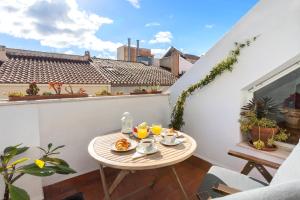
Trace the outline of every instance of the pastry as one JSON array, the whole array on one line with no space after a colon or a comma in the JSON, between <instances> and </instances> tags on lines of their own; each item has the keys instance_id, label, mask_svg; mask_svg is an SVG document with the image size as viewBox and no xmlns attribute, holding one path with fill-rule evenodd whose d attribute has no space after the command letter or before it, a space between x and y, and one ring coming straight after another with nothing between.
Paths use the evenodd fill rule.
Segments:
<instances>
[{"instance_id":1,"label":"pastry","mask_svg":"<svg viewBox=\"0 0 300 200\"><path fill-rule=\"evenodd\" d=\"M116 141L115 146L118 151L124 151L128 150L129 146L130 146L130 142L126 139L120 139Z\"/></svg>"}]
</instances>

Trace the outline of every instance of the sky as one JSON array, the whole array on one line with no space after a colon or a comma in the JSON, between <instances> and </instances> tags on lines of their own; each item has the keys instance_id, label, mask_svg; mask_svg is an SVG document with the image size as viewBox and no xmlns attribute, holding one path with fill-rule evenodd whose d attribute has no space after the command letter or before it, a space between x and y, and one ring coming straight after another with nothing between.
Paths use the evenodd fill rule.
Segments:
<instances>
[{"instance_id":1,"label":"sky","mask_svg":"<svg viewBox=\"0 0 300 200\"><path fill-rule=\"evenodd\" d=\"M138 38L141 42L140 46L144 48L150 48L157 58L164 54L169 47L173 46L187 54L201 55L208 51L232 26L256 4L258 0L0 0L0 44L10 48L16 48L40 51L55 52L83 55L86 50L90 51L92 56L107 58L116 58L117 47L127 43L127 37L131 38L134 46Z\"/></svg>"}]
</instances>

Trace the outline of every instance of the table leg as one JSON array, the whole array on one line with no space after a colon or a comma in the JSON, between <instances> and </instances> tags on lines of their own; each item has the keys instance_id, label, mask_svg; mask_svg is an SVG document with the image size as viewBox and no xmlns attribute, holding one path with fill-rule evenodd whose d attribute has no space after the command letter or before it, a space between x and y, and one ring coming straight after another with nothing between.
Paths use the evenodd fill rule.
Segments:
<instances>
[{"instance_id":1,"label":"table leg","mask_svg":"<svg viewBox=\"0 0 300 200\"><path fill-rule=\"evenodd\" d=\"M103 189L105 196L105 200L111 200L111 199L108 189L105 176L104 172L103 167L100 163L99 166L99 167L101 178Z\"/></svg>"},{"instance_id":2,"label":"table leg","mask_svg":"<svg viewBox=\"0 0 300 200\"><path fill-rule=\"evenodd\" d=\"M125 177L127 175L131 172L127 170L121 170L110 187L109 190L109 194L113 194L112 193L115 189L121 182Z\"/></svg>"},{"instance_id":3,"label":"table leg","mask_svg":"<svg viewBox=\"0 0 300 200\"><path fill-rule=\"evenodd\" d=\"M176 178L177 182L180 187L182 193L184 197L184 199L188 200L189 199L187 194L179 178L175 168L174 166L171 166L172 171Z\"/></svg>"}]
</instances>

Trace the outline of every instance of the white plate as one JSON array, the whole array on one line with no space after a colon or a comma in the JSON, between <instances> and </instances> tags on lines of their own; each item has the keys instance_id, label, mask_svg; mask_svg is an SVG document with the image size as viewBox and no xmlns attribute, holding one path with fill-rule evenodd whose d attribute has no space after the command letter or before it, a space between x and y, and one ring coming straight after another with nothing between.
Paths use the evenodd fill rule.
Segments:
<instances>
[{"instance_id":1,"label":"white plate","mask_svg":"<svg viewBox=\"0 0 300 200\"><path fill-rule=\"evenodd\" d=\"M138 145L136 149L137 152L143 154L153 154L159 151L157 146L155 144L152 149L153 150L151 150L147 152L144 151L144 148L139 145Z\"/></svg>"},{"instance_id":2,"label":"white plate","mask_svg":"<svg viewBox=\"0 0 300 200\"><path fill-rule=\"evenodd\" d=\"M182 143L183 141L184 140L176 139L175 139L174 143L168 143L163 139L159 142L162 144L168 146L174 146Z\"/></svg>"},{"instance_id":3,"label":"white plate","mask_svg":"<svg viewBox=\"0 0 300 200\"><path fill-rule=\"evenodd\" d=\"M177 131L176 130L177 134L175 133L173 134L176 134L176 137L182 137L183 135L181 132ZM167 129L163 129L162 133L160 134L164 137L167 133Z\"/></svg>"},{"instance_id":4,"label":"white plate","mask_svg":"<svg viewBox=\"0 0 300 200\"><path fill-rule=\"evenodd\" d=\"M130 141L130 145L128 149L126 150L119 150L115 147L115 143L117 142L112 143L111 146L111 150L118 152L126 152L132 150L136 148L138 144L139 143L133 140L128 140L129 143Z\"/></svg>"}]
</instances>

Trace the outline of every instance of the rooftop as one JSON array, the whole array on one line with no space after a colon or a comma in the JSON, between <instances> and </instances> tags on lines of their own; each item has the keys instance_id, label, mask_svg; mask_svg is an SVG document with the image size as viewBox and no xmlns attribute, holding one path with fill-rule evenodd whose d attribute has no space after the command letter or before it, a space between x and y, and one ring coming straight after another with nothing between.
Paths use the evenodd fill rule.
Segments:
<instances>
[{"instance_id":1,"label":"rooftop","mask_svg":"<svg viewBox=\"0 0 300 200\"><path fill-rule=\"evenodd\" d=\"M148 66L142 63L122 61L118 60L95 58L91 58L87 55L83 56L52 53L6 48L5 49L6 58L0 67L0 83L27 83L34 81L41 84L45 84L56 81L68 84L109 84L113 86L148 86L153 85L170 86L178 79L167 71L161 68L152 66Z\"/></svg>"}]
</instances>

